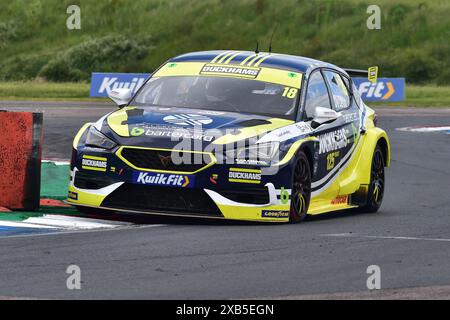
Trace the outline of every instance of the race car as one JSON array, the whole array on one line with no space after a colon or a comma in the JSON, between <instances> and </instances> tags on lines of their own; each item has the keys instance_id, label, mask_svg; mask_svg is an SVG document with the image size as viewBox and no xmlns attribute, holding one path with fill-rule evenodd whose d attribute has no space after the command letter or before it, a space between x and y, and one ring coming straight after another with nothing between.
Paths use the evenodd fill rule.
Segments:
<instances>
[{"instance_id":1,"label":"race car","mask_svg":"<svg viewBox=\"0 0 450 320\"><path fill-rule=\"evenodd\" d=\"M270 222L299 222L312 215L357 207L366 212L376 212L382 203L385 186L385 168L390 164L390 144L386 132L376 126L376 115L361 99L349 73L332 64L308 58L276 53L237 51L205 51L184 54L171 59L158 68L134 94L130 88L115 88L108 95L120 107L93 123L87 123L80 129L73 142L68 201L82 211L96 210L101 212L114 211L148 214Z\"/></svg>"}]
</instances>

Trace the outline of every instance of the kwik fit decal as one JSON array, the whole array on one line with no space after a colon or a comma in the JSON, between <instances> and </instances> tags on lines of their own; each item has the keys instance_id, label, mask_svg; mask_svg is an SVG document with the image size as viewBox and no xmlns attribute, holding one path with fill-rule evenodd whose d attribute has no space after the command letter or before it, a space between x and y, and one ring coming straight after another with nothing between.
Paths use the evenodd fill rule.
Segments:
<instances>
[{"instance_id":1,"label":"kwik fit decal","mask_svg":"<svg viewBox=\"0 0 450 320\"><path fill-rule=\"evenodd\" d=\"M139 88L143 85L150 75L145 73L92 73L91 80L90 97L107 97L112 90L119 88L126 88L131 90L134 95Z\"/></svg>"},{"instance_id":2,"label":"kwik fit decal","mask_svg":"<svg viewBox=\"0 0 450 320\"><path fill-rule=\"evenodd\" d=\"M195 176L191 175L171 174L160 173L150 172L133 172L133 183L147 185L156 185L172 187L181 187L179 188L193 187L195 179Z\"/></svg>"}]
</instances>

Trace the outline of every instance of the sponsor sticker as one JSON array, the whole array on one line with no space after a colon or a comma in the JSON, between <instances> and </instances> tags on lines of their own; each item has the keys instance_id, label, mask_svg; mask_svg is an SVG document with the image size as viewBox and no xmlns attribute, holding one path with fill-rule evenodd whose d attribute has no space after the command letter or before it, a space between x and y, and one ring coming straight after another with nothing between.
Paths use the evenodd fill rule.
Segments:
<instances>
[{"instance_id":1,"label":"sponsor sticker","mask_svg":"<svg viewBox=\"0 0 450 320\"><path fill-rule=\"evenodd\" d=\"M133 183L145 185L156 185L172 187L188 188L193 187L195 180L195 175L166 174L166 173L145 172L134 171L133 174Z\"/></svg>"},{"instance_id":2,"label":"sponsor sticker","mask_svg":"<svg viewBox=\"0 0 450 320\"><path fill-rule=\"evenodd\" d=\"M78 200L78 193L71 191L69 191L68 194L68 198L74 200Z\"/></svg>"},{"instance_id":3,"label":"sponsor sticker","mask_svg":"<svg viewBox=\"0 0 450 320\"><path fill-rule=\"evenodd\" d=\"M319 154L327 153L333 151L344 148L348 145L348 140L346 136L346 132L345 129L340 129L334 131L323 134L318 137L319 141Z\"/></svg>"},{"instance_id":4,"label":"sponsor sticker","mask_svg":"<svg viewBox=\"0 0 450 320\"><path fill-rule=\"evenodd\" d=\"M368 67L368 79L371 83L376 84L377 80L378 70L378 66Z\"/></svg>"},{"instance_id":5,"label":"sponsor sticker","mask_svg":"<svg viewBox=\"0 0 450 320\"><path fill-rule=\"evenodd\" d=\"M228 182L246 183L259 184L261 181L261 170L259 169L254 169L234 168L230 168L229 171L229 177Z\"/></svg>"},{"instance_id":6,"label":"sponsor sticker","mask_svg":"<svg viewBox=\"0 0 450 320\"><path fill-rule=\"evenodd\" d=\"M334 199L331 202L332 205L345 204L349 203L348 202L348 195L341 195L343 196L338 196Z\"/></svg>"},{"instance_id":7,"label":"sponsor sticker","mask_svg":"<svg viewBox=\"0 0 450 320\"><path fill-rule=\"evenodd\" d=\"M91 80L90 97L107 97L114 89L121 88L127 88L131 90L134 95L140 87L145 83L146 79L149 79L150 74L134 73L92 73Z\"/></svg>"},{"instance_id":8,"label":"sponsor sticker","mask_svg":"<svg viewBox=\"0 0 450 320\"><path fill-rule=\"evenodd\" d=\"M290 194L289 193L283 186L280 190L280 202L283 204L287 204L289 201Z\"/></svg>"},{"instance_id":9,"label":"sponsor sticker","mask_svg":"<svg viewBox=\"0 0 450 320\"><path fill-rule=\"evenodd\" d=\"M262 217L265 218L288 218L289 216L289 211L277 210L262 210Z\"/></svg>"},{"instance_id":10,"label":"sponsor sticker","mask_svg":"<svg viewBox=\"0 0 450 320\"><path fill-rule=\"evenodd\" d=\"M107 158L94 156L87 155L83 155L82 160L82 169L95 171L99 171L106 172L107 168Z\"/></svg>"},{"instance_id":11,"label":"sponsor sticker","mask_svg":"<svg viewBox=\"0 0 450 320\"><path fill-rule=\"evenodd\" d=\"M403 101L405 98L405 78L377 78L375 82L371 82L366 78L357 78L352 78L358 90L362 100L367 101Z\"/></svg>"},{"instance_id":12,"label":"sponsor sticker","mask_svg":"<svg viewBox=\"0 0 450 320\"><path fill-rule=\"evenodd\" d=\"M259 68L248 67L238 66L229 66L213 64L205 64L199 73L202 75L227 75L245 78L251 79L255 79L258 75L261 69Z\"/></svg>"},{"instance_id":13,"label":"sponsor sticker","mask_svg":"<svg viewBox=\"0 0 450 320\"><path fill-rule=\"evenodd\" d=\"M162 137L173 138L174 140L183 139L202 140L208 142L212 141L214 138L214 136L205 134L202 130L197 130L190 128L183 128L167 126L144 125L133 127L130 131L130 136L134 137L138 137L144 135L150 137Z\"/></svg>"},{"instance_id":14,"label":"sponsor sticker","mask_svg":"<svg viewBox=\"0 0 450 320\"><path fill-rule=\"evenodd\" d=\"M270 164L268 161L252 159L245 159L237 158L236 160L235 158L236 164L241 165L262 166L269 166Z\"/></svg>"}]
</instances>

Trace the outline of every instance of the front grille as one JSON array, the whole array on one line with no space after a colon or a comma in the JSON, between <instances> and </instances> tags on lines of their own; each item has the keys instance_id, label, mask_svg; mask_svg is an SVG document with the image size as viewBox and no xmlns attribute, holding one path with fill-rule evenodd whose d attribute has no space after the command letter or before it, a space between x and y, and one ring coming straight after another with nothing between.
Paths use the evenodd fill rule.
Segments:
<instances>
[{"instance_id":1,"label":"front grille","mask_svg":"<svg viewBox=\"0 0 450 320\"><path fill-rule=\"evenodd\" d=\"M106 187L119 181L104 175L93 174L83 171L77 171L75 174L75 178L74 183L75 187L82 189L88 189L97 190L101 188Z\"/></svg>"},{"instance_id":2,"label":"front grille","mask_svg":"<svg viewBox=\"0 0 450 320\"><path fill-rule=\"evenodd\" d=\"M231 189L227 189L217 191L224 197L228 199L236 202L252 204L266 204L270 201L268 189L260 187L258 188L253 188Z\"/></svg>"},{"instance_id":3,"label":"front grille","mask_svg":"<svg viewBox=\"0 0 450 320\"><path fill-rule=\"evenodd\" d=\"M176 188L153 186L147 186L125 183L109 195L102 204L103 207L144 211L154 211L189 215L190 214L221 217L222 215L220 211L216 205L206 193L202 189L180 188Z\"/></svg>"},{"instance_id":4,"label":"front grille","mask_svg":"<svg viewBox=\"0 0 450 320\"><path fill-rule=\"evenodd\" d=\"M131 148L124 147L121 152L121 156L134 166L140 169L161 170L177 172L195 172L203 168L212 162L212 159L210 155L206 153L196 153L185 151L159 150Z\"/></svg>"}]
</instances>

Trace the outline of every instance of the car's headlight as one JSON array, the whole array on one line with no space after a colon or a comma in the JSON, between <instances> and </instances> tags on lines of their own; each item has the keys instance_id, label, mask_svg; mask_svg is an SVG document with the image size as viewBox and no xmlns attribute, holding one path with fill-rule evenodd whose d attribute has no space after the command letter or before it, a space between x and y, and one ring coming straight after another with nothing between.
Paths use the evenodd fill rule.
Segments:
<instances>
[{"instance_id":1,"label":"car's headlight","mask_svg":"<svg viewBox=\"0 0 450 320\"><path fill-rule=\"evenodd\" d=\"M239 148L227 151L226 152L227 157L231 159L240 160L246 159L247 160L260 161L263 163L270 164L270 162L276 158L279 152L279 146L280 146L279 142L271 142L267 143L256 144L251 146Z\"/></svg>"},{"instance_id":2,"label":"car's headlight","mask_svg":"<svg viewBox=\"0 0 450 320\"><path fill-rule=\"evenodd\" d=\"M109 150L115 147L117 144L109 138L107 137L99 131L93 126L92 125L89 129L85 143L86 146L105 149Z\"/></svg>"}]
</instances>

